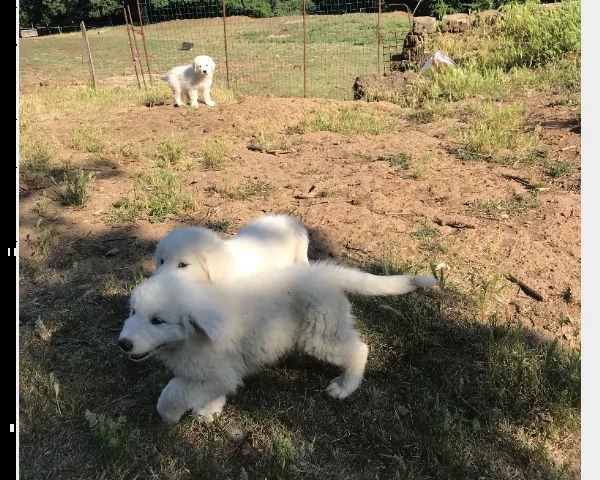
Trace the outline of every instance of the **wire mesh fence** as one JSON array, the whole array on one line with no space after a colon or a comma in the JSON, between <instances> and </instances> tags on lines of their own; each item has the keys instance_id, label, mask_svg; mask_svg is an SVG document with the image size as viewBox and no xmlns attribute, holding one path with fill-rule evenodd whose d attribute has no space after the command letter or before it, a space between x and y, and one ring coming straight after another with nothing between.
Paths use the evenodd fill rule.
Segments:
<instances>
[{"instance_id":1,"label":"wire mesh fence","mask_svg":"<svg viewBox=\"0 0 600 480\"><path fill-rule=\"evenodd\" d=\"M132 52L134 60L140 63L136 68L145 69L150 81L155 81L171 66L189 64L196 55L210 55L216 62L215 84L248 95L304 96L343 99L352 99L352 84L358 75L383 72L383 53L390 44L398 42L409 30L408 15L403 11L382 12L381 0L353 1L343 0L324 2L318 7L307 8L306 2L301 1L296 9L289 9L282 15L263 18L248 15L256 12L229 9L229 2L219 0L154 7L149 0L136 0L125 6L125 10L130 12L131 33L138 52Z\"/></svg>"},{"instance_id":2,"label":"wire mesh fence","mask_svg":"<svg viewBox=\"0 0 600 480\"><path fill-rule=\"evenodd\" d=\"M233 0L196 0L176 3L145 0L126 0L123 7L123 25L96 27L86 24L87 30L66 31L42 37L21 38L19 73L21 78L38 83L45 83L48 77L63 83L79 83L89 81L89 56L93 57L94 71L99 83L131 84L134 73L138 76L138 85L143 88L150 83L160 82L160 76L173 66L189 64L196 55L211 55L217 65L213 86L252 96L318 97L347 100L353 98L352 86L357 76L385 72L390 59L390 52L402 48L401 42L411 26L406 11L384 11L381 0L334 0L318 3L298 0L296 8L289 8L284 12L270 12L270 16L259 18L256 11L246 11L236 6L244 3ZM160 3L167 4L162 7L152 6Z\"/></svg>"}]
</instances>

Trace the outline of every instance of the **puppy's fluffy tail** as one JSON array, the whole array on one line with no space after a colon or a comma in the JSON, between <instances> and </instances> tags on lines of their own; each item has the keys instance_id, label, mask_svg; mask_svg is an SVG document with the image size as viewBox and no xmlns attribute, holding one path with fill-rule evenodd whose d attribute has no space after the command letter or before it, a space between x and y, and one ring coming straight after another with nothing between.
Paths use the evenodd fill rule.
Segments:
<instances>
[{"instance_id":1,"label":"puppy's fluffy tail","mask_svg":"<svg viewBox=\"0 0 600 480\"><path fill-rule=\"evenodd\" d=\"M420 288L435 286L439 283L434 277L425 275L375 275L355 269L324 263L318 263L311 266L315 271L316 277L322 279L325 283L336 285L346 292L372 296L399 295L408 293Z\"/></svg>"}]
</instances>

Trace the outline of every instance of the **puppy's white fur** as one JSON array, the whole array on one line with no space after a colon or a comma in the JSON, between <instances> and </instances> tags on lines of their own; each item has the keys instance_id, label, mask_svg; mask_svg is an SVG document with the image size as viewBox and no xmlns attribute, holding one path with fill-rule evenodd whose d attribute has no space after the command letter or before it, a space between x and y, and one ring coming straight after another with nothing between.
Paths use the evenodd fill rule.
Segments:
<instances>
[{"instance_id":1,"label":"puppy's white fur","mask_svg":"<svg viewBox=\"0 0 600 480\"><path fill-rule=\"evenodd\" d=\"M270 214L258 218L243 228L233 238L223 239L212 230L201 227L183 227L174 229L158 243L155 254L156 274L167 271L174 272L196 282L227 282L248 276L252 274L294 264L309 264L307 253L309 240L308 234L304 226L296 217L280 214Z\"/></svg>"},{"instance_id":2,"label":"puppy's white fur","mask_svg":"<svg viewBox=\"0 0 600 480\"><path fill-rule=\"evenodd\" d=\"M331 397L342 399L353 393L361 383L369 349L353 327L354 319L349 302L343 292L351 292L366 295L397 295L437 284L433 277L416 275L378 276L358 270L326 263L315 263L310 265L295 265L270 271L228 284L207 284L200 286L184 277L167 272L149 277L132 291L130 302L131 310L119 336L119 346L135 361L143 360L154 354L164 362L175 375L158 398L157 411L165 422L177 422L188 410L209 420L223 408L227 395L233 394L242 383L244 377L296 350L341 367L343 373L329 384L327 391Z\"/></svg>"},{"instance_id":3,"label":"puppy's white fur","mask_svg":"<svg viewBox=\"0 0 600 480\"><path fill-rule=\"evenodd\" d=\"M217 105L211 98L211 90L215 66L215 61L209 56L205 55L201 55L194 58L191 65L179 66L173 67L160 78L167 81L172 91L175 103L179 107L185 106L185 99L189 99L190 105L194 108L198 108L199 104L199 99L209 107Z\"/></svg>"}]
</instances>

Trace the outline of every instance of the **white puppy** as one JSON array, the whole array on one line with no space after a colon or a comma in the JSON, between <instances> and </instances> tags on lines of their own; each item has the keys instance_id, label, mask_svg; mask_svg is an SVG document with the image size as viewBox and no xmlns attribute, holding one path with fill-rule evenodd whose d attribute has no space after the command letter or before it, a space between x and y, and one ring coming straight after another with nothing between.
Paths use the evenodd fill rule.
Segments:
<instances>
[{"instance_id":1,"label":"white puppy","mask_svg":"<svg viewBox=\"0 0 600 480\"><path fill-rule=\"evenodd\" d=\"M307 255L309 239L308 234L303 224L296 217L282 214L269 214L258 218L240 230L236 235L229 239L223 239L212 230L201 227L182 227L174 229L158 243L155 254L156 274L167 271L175 272L195 282L211 282L218 283L231 281L256 273L296 263L309 264Z\"/></svg>"},{"instance_id":2,"label":"white puppy","mask_svg":"<svg viewBox=\"0 0 600 480\"><path fill-rule=\"evenodd\" d=\"M160 78L166 80L171 88L175 102L178 107L186 106L183 98L187 97L190 101L190 105L194 108L199 108L198 98L207 105L211 107L217 105L211 98L211 89L213 81L213 76L215 68L215 63L210 56L201 55L194 58L191 65L173 67Z\"/></svg>"},{"instance_id":3,"label":"white puppy","mask_svg":"<svg viewBox=\"0 0 600 480\"><path fill-rule=\"evenodd\" d=\"M292 351L299 351L341 367L343 373L329 384L327 391L331 397L342 399L353 393L360 385L367 360L368 348L353 327L354 319L349 302L343 291L367 295L395 295L408 293L420 287L434 286L437 282L433 277L420 275L377 276L358 270L326 263L316 263L309 265L295 265L266 272L229 284L206 284L201 287L185 278L168 272L151 276L133 290L130 300L130 314L123 326L118 343L131 360L140 361L156 354L175 375L158 398L157 411L165 422L177 422L188 410L209 420L221 412L227 397L243 384L243 378L278 360Z\"/></svg>"}]
</instances>

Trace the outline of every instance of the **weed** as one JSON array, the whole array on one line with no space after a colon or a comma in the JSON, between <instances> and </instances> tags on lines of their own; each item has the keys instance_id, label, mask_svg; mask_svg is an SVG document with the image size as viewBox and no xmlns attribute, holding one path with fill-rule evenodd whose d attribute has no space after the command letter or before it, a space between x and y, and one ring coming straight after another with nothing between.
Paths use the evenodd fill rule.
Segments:
<instances>
[{"instance_id":1,"label":"weed","mask_svg":"<svg viewBox=\"0 0 600 480\"><path fill-rule=\"evenodd\" d=\"M155 158L159 167L166 167L174 165L183 159L187 157L189 153L187 144L183 139L174 137L171 138L160 144L157 148L155 154Z\"/></svg>"},{"instance_id":2,"label":"weed","mask_svg":"<svg viewBox=\"0 0 600 480\"><path fill-rule=\"evenodd\" d=\"M106 222L111 225L122 223L131 223L136 221L144 211L144 208L142 204L133 200L126 198L117 201L112 206L106 217Z\"/></svg>"},{"instance_id":3,"label":"weed","mask_svg":"<svg viewBox=\"0 0 600 480\"><path fill-rule=\"evenodd\" d=\"M269 464L268 478L271 478L275 480L284 480L293 476L297 469L296 462L296 451L290 438L285 432L279 431L273 432L272 445L272 453Z\"/></svg>"},{"instance_id":4,"label":"weed","mask_svg":"<svg viewBox=\"0 0 600 480\"><path fill-rule=\"evenodd\" d=\"M270 185L266 182L262 181L252 181L240 186L233 190L227 192L227 194L230 198L238 200L244 200L254 196L266 194L270 189Z\"/></svg>"},{"instance_id":5,"label":"weed","mask_svg":"<svg viewBox=\"0 0 600 480\"><path fill-rule=\"evenodd\" d=\"M227 220L222 220L224 221L218 221L212 222L210 221L206 223L206 227L212 230L219 232L225 232L231 226L232 222Z\"/></svg>"},{"instance_id":6,"label":"weed","mask_svg":"<svg viewBox=\"0 0 600 480\"><path fill-rule=\"evenodd\" d=\"M36 239L29 240L32 246L33 255L39 258L47 258L51 253L53 249L54 243L54 239L58 236L59 232L55 228L43 229L39 229L39 224L37 228L39 233Z\"/></svg>"},{"instance_id":7,"label":"weed","mask_svg":"<svg viewBox=\"0 0 600 480\"><path fill-rule=\"evenodd\" d=\"M468 213L473 214L477 214L482 213L489 216L512 216L526 210L539 207L540 201L536 192L520 193L515 192L512 199L508 200L497 200L477 201L469 206Z\"/></svg>"},{"instance_id":8,"label":"weed","mask_svg":"<svg viewBox=\"0 0 600 480\"><path fill-rule=\"evenodd\" d=\"M82 206L89 197L91 187L95 180L95 173L90 171L86 173L81 168L74 176L73 178L69 178L65 173L64 178L65 190L59 193L60 200L63 205L71 205Z\"/></svg>"},{"instance_id":9,"label":"weed","mask_svg":"<svg viewBox=\"0 0 600 480\"><path fill-rule=\"evenodd\" d=\"M91 153L98 153L103 151L104 147L104 142L98 132L94 129L88 126L84 127L82 126L73 128L71 132L71 145L74 149Z\"/></svg>"},{"instance_id":10,"label":"weed","mask_svg":"<svg viewBox=\"0 0 600 480\"><path fill-rule=\"evenodd\" d=\"M34 211L37 215L38 217L42 218L46 217L48 210L50 202L50 200L47 196L46 192L45 190L42 194L42 199L36 202L35 204Z\"/></svg>"},{"instance_id":11,"label":"weed","mask_svg":"<svg viewBox=\"0 0 600 480\"><path fill-rule=\"evenodd\" d=\"M225 139L216 138L218 139L208 139L203 142L201 156L203 166L208 169L215 170L220 168L228 158L228 145Z\"/></svg>"},{"instance_id":12,"label":"weed","mask_svg":"<svg viewBox=\"0 0 600 480\"><path fill-rule=\"evenodd\" d=\"M191 211L195 208L195 201L191 192L184 189L179 185L179 177L168 164L153 168L147 175L138 175L134 181L134 199L125 198L115 202L105 218L110 225L121 222L133 222L145 213L150 223L161 222L165 220L168 215Z\"/></svg>"},{"instance_id":13,"label":"weed","mask_svg":"<svg viewBox=\"0 0 600 480\"><path fill-rule=\"evenodd\" d=\"M389 162L390 166L398 166L406 170L410 169L409 159L410 161L411 155L406 152L400 152L400 153L390 158L389 157Z\"/></svg>"},{"instance_id":14,"label":"weed","mask_svg":"<svg viewBox=\"0 0 600 480\"><path fill-rule=\"evenodd\" d=\"M573 164L569 162L559 161L546 167L545 172L548 175L553 178L567 177L572 175L574 170Z\"/></svg>"},{"instance_id":15,"label":"weed","mask_svg":"<svg viewBox=\"0 0 600 480\"><path fill-rule=\"evenodd\" d=\"M416 239L421 240L438 236L440 234L438 230L434 228L424 228L422 229L411 233L410 236Z\"/></svg>"},{"instance_id":16,"label":"weed","mask_svg":"<svg viewBox=\"0 0 600 480\"><path fill-rule=\"evenodd\" d=\"M117 456L121 455L126 448L129 436L126 424L126 419L124 415L120 415L113 419L103 413L97 414L86 409L85 414L85 418L91 431L93 436L107 454Z\"/></svg>"},{"instance_id":17,"label":"weed","mask_svg":"<svg viewBox=\"0 0 600 480\"><path fill-rule=\"evenodd\" d=\"M534 146L539 142L539 128L530 133L523 132L525 117L525 107L521 104L515 104L503 106L498 106L488 102L481 110L482 120L470 126L465 138L465 149L479 154L493 155L504 149L521 149Z\"/></svg>"}]
</instances>

